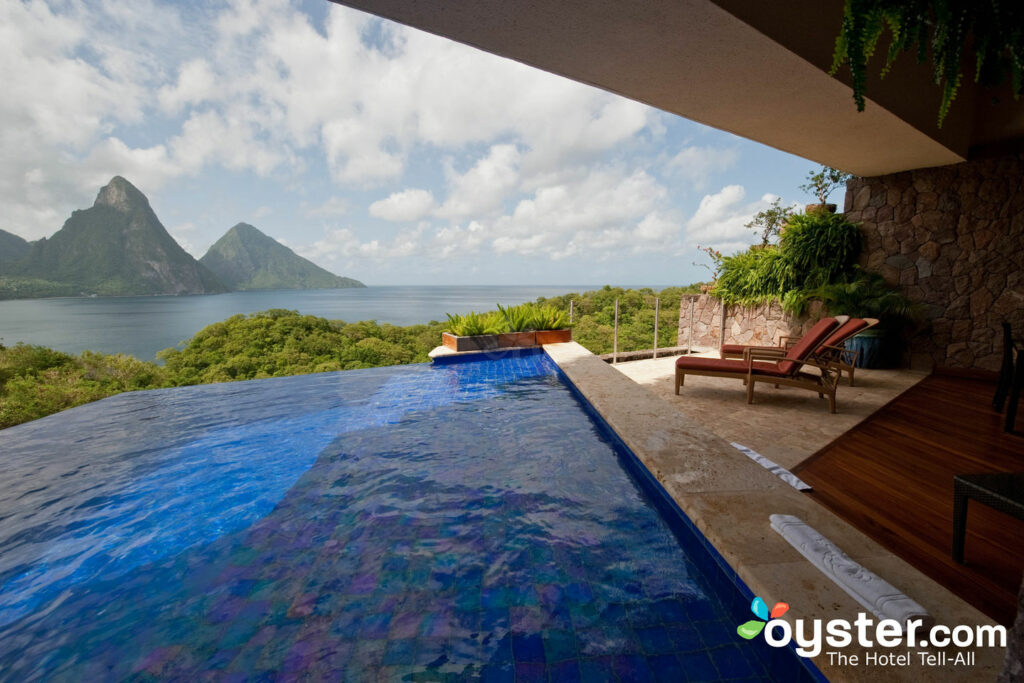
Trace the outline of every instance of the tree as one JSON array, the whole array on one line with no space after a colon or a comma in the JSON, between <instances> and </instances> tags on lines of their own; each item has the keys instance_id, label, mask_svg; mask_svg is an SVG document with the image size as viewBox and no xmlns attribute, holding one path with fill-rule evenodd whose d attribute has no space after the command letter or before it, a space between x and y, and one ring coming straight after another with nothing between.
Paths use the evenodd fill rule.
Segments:
<instances>
[{"instance_id":1,"label":"tree","mask_svg":"<svg viewBox=\"0 0 1024 683\"><path fill-rule=\"evenodd\" d=\"M817 173L810 171L807 178L808 183L800 186L801 189L818 198L820 204L826 204L829 195L838 187L845 184L853 175L824 165Z\"/></svg>"},{"instance_id":2,"label":"tree","mask_svg":"<svg viewBox=\"0 0 1024 683\"><path fill-rule=\"evenodd\" d=\"M793 214L793 208L782 206L780 198L776 198L768 208L757 213L750 222L745 225L761 237L761 245L766 246L779 236L781 229L788 221Z\"/></svg>"}]
</instances>

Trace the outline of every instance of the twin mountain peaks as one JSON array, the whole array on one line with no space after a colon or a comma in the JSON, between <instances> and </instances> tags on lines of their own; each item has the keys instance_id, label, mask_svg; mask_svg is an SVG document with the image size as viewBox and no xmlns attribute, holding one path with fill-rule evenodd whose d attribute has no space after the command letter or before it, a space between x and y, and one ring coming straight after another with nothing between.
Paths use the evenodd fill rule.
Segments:
<instances>
[{"instance_id":1,"label":"twin mountain peaks","mask_svg":"<svg viewBox=\"0 0 1024 683\"><path fill-rule=\"evenodd\" d=\"M0 229L0 299L92 295L164 295L207 294L250 289L305 289L365 287L360 281L331 274L250 225L240 222L220 238L199 261L183 250L161 224L144 195L125 179L117 175L100 191L92 208L75 211L56 234L31 243Z\"/></svg>"}]
</instances>

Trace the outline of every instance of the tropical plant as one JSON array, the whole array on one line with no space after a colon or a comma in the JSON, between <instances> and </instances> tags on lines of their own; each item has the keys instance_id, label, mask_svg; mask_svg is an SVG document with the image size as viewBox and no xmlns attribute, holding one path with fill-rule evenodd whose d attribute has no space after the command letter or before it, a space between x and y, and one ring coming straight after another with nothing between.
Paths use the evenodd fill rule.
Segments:
<instances>
[{"instance_id":1,"label":"tropical plant","mask_svg":"<svg viewBox=\"0 0 1024 683\"><path fill-rule=\"evenodd\" d=\"M900 53L916 50L918 63L924 63L931 56L933 82L943 90L938 115L938 126L942 124L962 82L962 67L968 42L974 54L974 80L985 85L999 85L1009 76L1014 97L1019 98L1024 89L1024 4L1011 0L846 0L841 29L836 41L831 72L833 76L844 63L849 63L852 79L853 95L858 111L864 111L865 105L867 63L873 54L882 35L888 28L891 38L881 76L886 74Z\"/></svg>"},{"instance_id":2,"label":"tropical plant","mask_svg":"<svg viewBox=\"0 0 1024 683\"><path fill-rule=\"evenodd\" d=\"M881 275L857 268L850 279L823 285L814 291L813 296L822 301L827 311L835 315L844 314L856 317L872 317L893 324L913 321L920 317L920 307L887 283Z\"/></svg>"},{"instance_id":3,"label":"tropical plant","mask_svg":"<svg viewBox=\"0 0 1024 683\"><path fill-rule=\"evenodd\" d=\"M841 278L849 272L856 262L861 250L862 238L859 227L847 221L843 215L818 211L793 216L780 237L780 251L794 279L794 286L803 289L812 289Z\"/></svg>"},{"instance_id":4,"label":"tropical plant","mask_svg":"<svg viewBox=\"0 0 1024 683\"><path fill-rule=\"evenodd\" d=\"M812 297L813 290L825 284L843 279L851 273L861 248L861 235L858 227L850 223L841 215L818 211L792 216L781 235L779 245L761 246L723 258L718 279L712 293L726 304L754 305L780 300L785 310L801 314Z\"/></svg>"},{"instance_id":5,"label":"tropical plant","mask_svg":"<svg viewBox=\"0 0 1024 683\"><path fill-rule=\"evenodd\" d=\"M507 331L508 327L504 317L498 312L482 313L470 312L462 315L447 314L448 320L448 331L458 336L469 336L489 334L497 334Z\"/></svg>"},{"instance_id":6,"label":"tropical plant","mask_svg":"<svg viewBox=\"0 0 1024 683\"><path fill-rule=\"evenodd\" d=\"M781 205L781 199L777 197L768 208L757 213L750 222L746 223L745 227L753 230L761 239L761 246L767 246L778 238L782 227L786 224L793 214L793 208Z\"/></svg>"},{"instance_id":7,"label":"tropical plant","mask_svg":"<svg viewBox=\"0 0 1024 683\"><path fill-rule=\"evenodd\" d=\"M818 172L808 172L807 183L800 186L802 190L816 197L821 205L826 204L828 197L834 190L843 185L850 179L852 175L824 165Z\"/></svg>"},{"instance_id":8,"label":"tropical plant","mask_svg":"<svg viewBox=\"0 0 1024 683\"><path fill-rule=\"evenodd\" d=\"M544 306L534 305L530 307L531 311L530 320L530 328L536 330L550 330L565 329L570 327L567 312L550 305Z\"/></svg>"},{"instance_id":9,"label":"tropical plant","mask_svg":"<svg viewBox=\"0 0 1024 683\"><path fill-rule=\"evenodd\" d=\"M533 325L534 321L534 312L533 307L529 304L522 304L517 306L503 307L499 304L497 304L499 312L504 319L508 330L512 332L518 332L536 329Z\"/></svg>"}]
</instances>

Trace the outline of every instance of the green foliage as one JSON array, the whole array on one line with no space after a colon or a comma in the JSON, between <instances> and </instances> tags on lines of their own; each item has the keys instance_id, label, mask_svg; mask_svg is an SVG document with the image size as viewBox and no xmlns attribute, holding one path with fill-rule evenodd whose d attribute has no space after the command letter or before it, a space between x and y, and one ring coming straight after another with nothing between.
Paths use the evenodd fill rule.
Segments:
<instances>
[{"instance_id":1,"label":"green foliage","mask_svg":"<svg viewBox=\"0 0 1024 683\"><path fill-rule=\"evenodd\" d=\"M712 293L722 300L724 304L751 306L782 298L797 282L794 273L779 247L770 246L762 248L752 249L723 258L720 274Z\"/></svg>"},{"instance_id":2,"label":"green foliage","mask_svg":"<svg viewBox=\"0 0 1024 683\"><path fill-rule=\"evenodd\" d=\"M829 195L840 186L844 186L847 181L854 176L830 167L823 166L818 172L808 172L807 183L800 186L801 189L817 198L820 204L826 204Z\"/></svg>"},{"instance_id":3,"label":"green foliage","mask_svg":"<svg viewBox=\"0 0 1024 683\"><path fill-rule=\"evenodd\" d=\"M533 307L528 304L523 304L516 306L504 307L500 304L497 304L499 311L505 322L505 331L518 332L536 329L533 325L534 323L534 314Z\"/></svg>"},{"instance_id":4,"label":"green foliage","mask_svg":"<svg viewBox=\"0 0 1024 683\"><path fill-rule=\"evenodd\" d=\"M793 208L782 206L780 198L776 198L767 209L758 212L750 222L746 223L745 227L753 230L761 239L761 246L767 246L778 238L782 227L786 224L793 214ZM718 261L721 261L721 253L713 252L718 254Z\"/></svg>"},{"instance_id":5,"label":"green foliage","mask_svg":"<svg viewBox=\"0 0 1024 683\"><path fill-rule=\"evenodd\" d=\"M887 284L881 275L856 268L849 279L824 285L815 290L813 295L824 303L826 310L832 314L845 314L857 317L872 317L892 323L913 321L920 316L920 310L918 306Z\"/></svg>"},{"instance_id":6,"label":"green foliage","mask_svg":"<svg viewBox=\"0 0 1024 683\"><path fill-rule=\"evenodd\" d=\"M778 246L755 247L722 259L720 274L712 293L725 303L752 306L779 299L786 310L801 313L810 297L811 291L823 285L844 278L852 271L861 247L861 235L858 227L846 221L843 216L824 211L793 215L783 231Z\"/></svg>"},{"instance_id":7,"label":"green foliage","mask_svg":"<svg viewBox=\"0 0 1024 683\"><path fill-rule=\"evenodd\" d=\"M0 428L39 418L56 412L125 391L166 386L168 382L164 368L124 355L103 355L86 351L77 357L40 346L19 344L13 347L0 347Z\"/></svg>"},{"instance_id":8,"label":"green foliage","mask_svg":"<svg viewBox=\"0 0 1024 683\"><path fill-rule=\"evenodd\" d=\"M543 306L539 305L534 305L530 307L530 320L528 329L539 330L550 330L565 329L571 327L567 312L550 305Z\"/></svg>"},{"instance_id":9,"label":"green foliage","mask_svg":"<svg viewBox=\"0 0 1024 683\"><path fill-rule=\"evenodd\" d=\"M458 336L468 336L490 334L498 334L508 330L508 325L503 315L499 312L492 312L484 313L471 312L461 315L446 314L448 318L448 324L446 330Z\"/></svg>"},{"instance_id":10,"label":"green foliage","mask_svg":"<svg viewBox=\"0 0 1024 683\"><path fill-rule=\"evenodd\" d=\"M835 74L843 63L849 63L852 77L853 94L858 110L863 112L865 105L867 62L872 56L883 33L888 29L891 39L881 76L886 74L897 57L903 52L916 51L918 62L923 63L931 56L933 82L943 89L937 124L942 125L962 81L962 62L966 62L965 47L974 52L974 81L988 85L1000 85L1008 76L1016 99L1024 92L1024 7L1020 2L1000 0L846 0L840 33L836 40L831 73Z\"/></svg>"},{"instance_id":11,"label":"green foliage","mask_svg":"<svg viewBox=\"0 0 1024 683\"><path fill-rule=\"evenodd\" d=\"M792 286L801 289L811 289L836 280L851 271L860 253L862 244L861 233L858 226L847 221L842 215L821 210L807 214L800 214L792 217L780 238L780 251L793 278Z\"/></svg>"},{"instance_id":12,"label":"green foliage","mask_svg":"<svg viewBox=\"0 0 1024 683\"><path fill-rule=\"evenodd\" d=\"M426 362L428 352L438 344L442 327L439 323L401 327L368 321L349 324L277 309L248 316L238 315L206 327L198 333L181 349L165 349L157 355L163 359L169 376L175 384L190 384L306 374L316 372L365 368L414 362Z\"/></svg>"}]
</instances>

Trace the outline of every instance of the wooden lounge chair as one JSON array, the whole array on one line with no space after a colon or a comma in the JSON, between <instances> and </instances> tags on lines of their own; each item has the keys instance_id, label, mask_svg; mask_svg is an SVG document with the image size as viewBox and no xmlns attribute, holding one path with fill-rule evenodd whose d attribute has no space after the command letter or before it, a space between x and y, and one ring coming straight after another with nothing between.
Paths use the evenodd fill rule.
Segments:
<instances>
[{"instance_id":1,"label":"wooden lounge chair","mask_svg":"<svg viewBox=\"0 0 1024 683\"><path fill-rule=\"evenodd\" d=\"M879 320L872 318L848 318L844 316L836 316L841 323L825 340L821 346L842 347L846 341L867 329L878 324ZM785 336L781 336L779 346L749 346L733 344L723 344L720 350L720 357L725 358L745 358L748 349L758 349L766 353L775 353L781 358L801 339ZM840 379L844 370L847 374L850 386L854 386L856 361L859 355L859 350L844 349L842 354L832 354L839 357L835 360Z\"/></svg>"},{"instance_id":2,"label":"wooden lounge chair","mask_svg":"<svg viewBox=\"0 0 1024 683\"><path fill-rule=\"evenodd\" d=\"M676 360L675 391L677 396L687 374L742 379L747 386L747 404L753 403L754 387L757 381L806 389L817 392L820 397L828 396L830 412L835 414L835 395L840 371L835 363L843 349L825 346L823 342L840 326L840 321L835 318L822 318L782 357L776 352L765 353L755 348L751 348L744 359L728 359L680 357ZM804 366L815 366L821 374L802 372Z\"/></svg>"}]
</instances>

